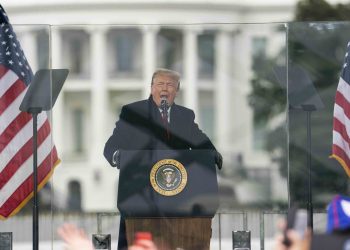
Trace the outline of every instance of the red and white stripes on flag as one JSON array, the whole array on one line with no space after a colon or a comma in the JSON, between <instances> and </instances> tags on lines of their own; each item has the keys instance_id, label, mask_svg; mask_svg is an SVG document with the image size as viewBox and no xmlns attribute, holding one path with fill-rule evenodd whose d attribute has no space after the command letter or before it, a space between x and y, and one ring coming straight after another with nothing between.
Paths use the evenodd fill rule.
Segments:
<instances>
[{"instance_id":1,"label":"red and white stripes on flag","mask_svg":"<svg viewBox=\"0 0 350 250\"><path fill-rule=\"evenodd\" d=\"M0 4L0 218L4 219L17 213L33 195L33 124L32 117L29 113L20 112L19 107L27 90L28 86L31 82L33 75L23 51L9 22L7 15ZM43 112L38 115L38 138L37 142L38 148L38 189L43 187L51 175L54 168L59 162L55 146L52 140L52 136L49 122L46 113Z\"/></svg>"},{"instance_id":2,"label":"red and white stripes on flag","mask_svg":"<svg viewBox=\"0 0 350 250\"><path fill-rule=\"evenodd\" d=\"M32 116L27 113L19 111L19 106L26 92L27 88L23 81L18 78L14 72L0 65L0 165L0 217L6 218L18 212L33 195L33 165L32 146L33 142L32 138L33 130ZM58 162L57 152L52 140L50 125L45 112L41 112L38 116L38 179L39 189L43 186L51 175L53 168Z\"/></svg>"},{"instance_id":3,"label":"red and white stripes on flag","mask_svg":"<svg viewBox=\"0 0 350 250\"><path fill-rule=\"evenodd\" d=\"M333 138L332 153L331 158L335 158L339 162L346 172L350 178L350 149L349 145L350 141L350 87L350 70L349 68L350 64L349 51L350 47L350 43L348 43L342 73L339 81L335 99L334 111L333 126Z\"/></svg>"}]
</instances>

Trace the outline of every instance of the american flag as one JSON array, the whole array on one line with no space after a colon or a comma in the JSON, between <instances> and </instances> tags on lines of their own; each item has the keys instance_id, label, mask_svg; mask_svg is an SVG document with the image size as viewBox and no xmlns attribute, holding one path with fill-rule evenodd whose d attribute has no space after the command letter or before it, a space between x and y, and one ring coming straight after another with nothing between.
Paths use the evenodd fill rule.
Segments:
<instances>
[{"instance_id":1,"label":"american flag","mask_svg":"<svg viewBox=\"0 0 350 250\"><path fill-rule=\"evenodd\" d=\"M19 111L19 107L26 92L28 85L32 82L33 74L22 49L10 24L7 15L0 4L0 218L4 219L15 214L30 200L33 195L33 166L32 143L33 129L32 116L27 113ZM42 188L51 176L53 169L59 162L56 149L53 143L50 125L46 113L42 112L38 116L38 189Z\"/></svg>"},{"instance_id":2,"label":"american flag","mask_svg":"<svg viewBox=\"0 0 350 250\"><path fill-rule=\"evenodd\" d=\"M341 165L350 177L350 149L349 145L350 141L350 90L350 50L350 42L348 42L347 47L347 51L345 55L345 58L342 71L338 85L335 100L334 110L333 127L333 140L332 153L331 157L336 159Z\"/></svg>"}]
</instances>

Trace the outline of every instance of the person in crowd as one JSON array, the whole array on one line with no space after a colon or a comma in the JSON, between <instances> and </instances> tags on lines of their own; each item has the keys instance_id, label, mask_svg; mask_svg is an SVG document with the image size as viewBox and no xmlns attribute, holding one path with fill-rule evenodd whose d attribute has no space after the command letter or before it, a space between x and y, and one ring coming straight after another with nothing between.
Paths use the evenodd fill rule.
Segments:
<instances>
[{"instance_id":1,"label":"person in crowd","mask_svg":"<svg viewBox=\"0 0 350 250\"><path fill-rule=\"evenodd\" d=\"M86 234L83 229L78 228L74 225L72 224L64 224L64 225L58 228L57 232L61 239L64 241L65 245L65 250L94 250L94 248L91 240L89 240Z\"/></svg>"},{"instance_id":2,"label":"person in crowd","mask_svg":"<svg viewBox=\"0 0 350 250\"><path fill-rule=\"evenodd\" d=\"M308 250L310 249L311 237L311 232L307 231L303 237L299 233L292 229L288 229L290 230L287 230L286 235L284 234L280 234L276 237L274 246L274 250ZM285 236L288 237L290 244L288 245L285 244ZM285 226L282 227L285 228Z\"/></svg>"},{"instance_id":3,"label":"person in crowd","mask_svg":"<svg viewBox=\"0 0 350 250\"><path fill-rule=\"evenodd\" d=\"M326 227L327 234L337 236L345 236L349 235L350 239L350 198L342 195L336 195L327 206L327 229ZM305 235L301 235L293 229L289 229L291 230L287 230L286 235L291 243L287 246L285 243L285 235L281 234L276 237L274 250L309 250L312 247L312 237L311 230L306 231ZM287 222L283 221L280 227L284 233L286 227L286 223ZM336 239L341 240L341 237Z\"/></svg>"},{"instance_id":4,"label":"person in crowd","mask_svg":"<svg viewBox=\"0 0 350 250\"><path fill-rule=\"evenodd\" d=\"M212 149L215 153L215 163L220 170L222 166L222 157L206 134L201 131L195 121L195 115L193 111L185 107L175 104L175 99L180 89L180 73L167 69L157 69L152 76L151 85L151 93L148 99L139 101L123 106L120 114L119 119L116 123L113 133L107 141L104 150L104 155L111 166L118 167L120 150L136 150L197 149ZM122 213L120 224L118 249L124 249L127 245L125 230L125 221Z\"/></svg>"},{"instance_id":5,"label":"person in crowd","mask_svg":"<svg viewBox=\"0 0 350 250\"><path fill-rule=\"evenodd\" d=\"M327 210L327 233L332 234L350 234L350 198L342 195L336 195L328 205Z\"/></svg>"}]
</instances>

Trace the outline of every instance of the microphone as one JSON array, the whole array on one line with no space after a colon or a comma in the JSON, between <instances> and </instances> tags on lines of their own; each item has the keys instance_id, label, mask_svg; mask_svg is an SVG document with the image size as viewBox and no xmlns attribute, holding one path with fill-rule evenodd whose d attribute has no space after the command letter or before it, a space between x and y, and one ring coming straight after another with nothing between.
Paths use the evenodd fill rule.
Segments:
<instances>
[{"instance_id":1,"label":"microphone","mask_svg":"<svg viewBox=\"0 0 350 250\"><path fill-rule=\"evenodd\" d=\"M166 96L162 95L164 96L161 96L161 101L160 106L162 119L164 126L166 129L165 133L165 137L168 141L170 138L170 134L168 126L168 121L169 123L168 116L168 112L169 104L168 104Z\"/></svg>"},{"instance_id":2,"label":"microphone","mask_svg":"<svg viewBox=\"0 0 350 250\"><path fill-rule=\"evenodd\" d=\"M161 110L166 111L167 111L169 106L167 100L166 96L161 96L161 101L160 106Z\"/></svg>"}]
</instances>

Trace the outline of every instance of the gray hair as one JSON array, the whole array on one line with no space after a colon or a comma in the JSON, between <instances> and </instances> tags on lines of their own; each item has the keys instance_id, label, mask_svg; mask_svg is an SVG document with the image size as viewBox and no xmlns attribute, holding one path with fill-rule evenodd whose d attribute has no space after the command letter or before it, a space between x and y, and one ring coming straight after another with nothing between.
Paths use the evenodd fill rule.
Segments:
<instances>
[{"instance_id":1,"label":"gray hair","mask_svg":"<svg viewBox=\"0 0 350 250\"><path fill-rule=\"evenodd\" d=\"M153 82L155 78L159 75L166 75L173 79L174 80L178 83L178 90L180 86L180 74L178 72L168 69L163 68L159 68L157 69L156 69L152 76L151 86L152 84L153 86Z\"/></svg>"}]
</instances>

